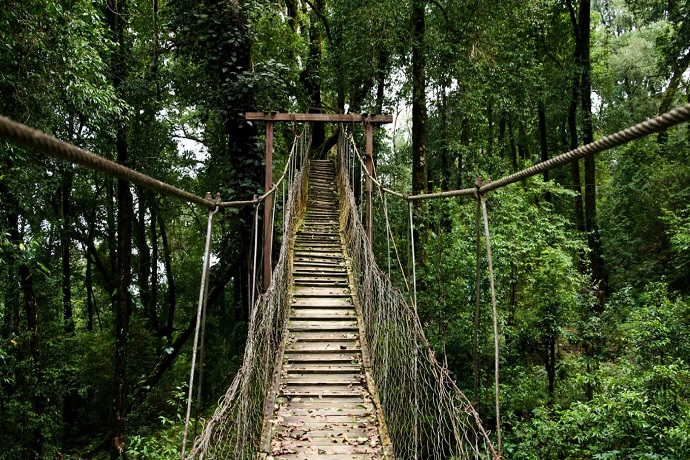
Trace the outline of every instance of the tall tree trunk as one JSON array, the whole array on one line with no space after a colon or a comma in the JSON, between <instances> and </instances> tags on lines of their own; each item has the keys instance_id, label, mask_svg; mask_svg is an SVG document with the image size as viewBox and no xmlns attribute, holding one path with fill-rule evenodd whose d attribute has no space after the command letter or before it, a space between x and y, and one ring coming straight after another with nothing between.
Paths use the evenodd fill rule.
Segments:
<instances>
[{"instance_id":1,"label":"tall tree trunk","mask_svg":"<svg viewBox=\"0 0 690 460\"><path fill-rule=\"evenodd\" d=\"M548 161L549 157L548 150L548 141L546 121L546 110L545 106L544 101L540 98L538 102L538 119L540 139L540 161L543 162ZM545 171L543 174L543 179L546 183L549 179L549 171Z\"/></svg>"},{"instance_id":2,"label":"tall tree trunk","mask_svg":"<svg viewBox=\"0 0 690 460\"><path fill-rule=\"evenodd\" d=\"M413 193L427 193L426 141L426 123L427 119L426 100L426 59L424 42L425 38L425 2L421 0L412 0L412 23L413 27L412 48L412 151L413 160L412 183Z\"/></svg>"},{"instance_id":3,"label":"tall tree trunk","mask_svg":"<svg viewBox=\"0 0 690 460\"><path fill-rule=\"evenodd\" d=\"M151 243L151 259L150 263L151 267L150 294L150 299L149 316L153 329L159 332L160 326L159 326L157 306L158 306L158 271L159 251L157 230L156 213L153 205L150 210L151 215L149 224Z\"/></svg>"},{"instance_id":4,"label":"tall tree trunk","mask_svg":"<svg viewBox=\"0 0 690 460\"><path fill-rule=\"evenodd\" d=\"M64 328L67 333L73 332L75 328L73 316L71 289L71 236L70 197L72 188L73 176L73 172L68 165L63 173L60 187L61 203L60 208L61 226L60 231L62 263L62 289L64 320Z\"/></svg>"},{"instance_id":5,"label":"tall tree trunk","mask_svg":"<svg viewBox=\"0 0 690 460\"><path fill-rule=\"evenodd\" d=\"M136 191L138 198L138 215L134 222L136 224L135 229L135 240L137 248L138 258L138 270L137 275L139 287L139 294L143 310L149 317L149 328L154 331L158 330L157 316L151 313L150 277L151 263L150 249L147 242L146 233L147 225L146 221L147 201L147 193L141 187L137 187ZM155 313L155 304L152 311Z\"/></svg>"},{"instance_id":6,"label":"tall tree trunk","mask_svg":"<svg viewBox=\"0 0 690 460\"><path fill-rule=\"evenodd\" d=\"M376 113L380 114L383 113L383 108L385 96L385 83L386 73L388 66L388 62L389 60L387 51L383 46L379 54L379 59L377 67L377 72L376 74L377 80Z\"/></svg>"},{"instance_id":7,"label":"tall tree trunk","mask_svg":"<svg viewBox=\"0 0 690 460\"><path fill-rule=\"evenodd\" d=\"M33 366L29 366L25 371L26 385L32 385L38 389L42 384L42 370L40 361L38 327L38 303L33 283L33 279L30 267L24 262L18 261L19 286L23 295L24 312L26 316L28 337L28 353L21 358L33 360ZM0 181L0 193L8 209L6 215L10 240L15 247L17 252L24 251L24 244L22 235L20 231L20 206L18 200L7 188L4 181ZM27 454L31 451L36 458L42 458L43 449L45 440L40 426L32 430L32 434L24 442ZM37 420L44 415L46 402L41 393L37 391L31 399L34 416ZM9 158L4 160L9 172L12 168L12 162ZM15 263L11 265L12 267L16 267ZM27 349L23 345L21 349Z\"/></svg>"},{"instance_id":8,"label":"tall tree trunk","mask_svg":"<svg viewBox=\"0 0 690 460\"><path fill-rule=\"evenodd\" d=\"M596 214L596 164L594 155L590 154L584 158L585 174L585 227L587 232L592 274L594 284L599 287L598 291L602 296L606 286L606 273L603 260L601 243ZM581 97L583 120L583 143L588 144L594 141L593 131L591 99L591 73L590 50L590 12L591 6L589 0L582 0L580 5L579 20L579 34L582 46L581 65ZM599 310L603 310L603 298L600 298Z\"/></svg>"},{"instance_id":9,"label":"tall tree trunk","mask_svg":"<svg viewBox=\"0 0 690 460\"><path fill-rule=\"evenodd\" d=\"M299 21L298 19L299 15L299 11L298 4L297 0L286 0L287 13L289 20L289 24L295 33L298 31Z\"/></svg>"},{"instance_id":10,"label":"tall tree trunk","mask_svg":"<svg viewBox=\"0 0 690 460\"><path fill-rule=\"evenodd\" d=\"M499 126L498 137L497 141L499 145L500 151L500 155L502 159L505 159L507 155L507 146L505 143L505 139L507 123L507 117L505 111L501 111L499 122Z\"/></svg>"},{"instance_id":11,"label":"tall tree trunk","mask_svg":"<svg viewBox=\"0 0 690 460\"><path fill-rule=\"evenodd\" d=\"M172 336L176 306L176 289L175 280L172 268L172 263L171 259L172 249L167 236L166 226L163 218L159 215L158 220L161 238L163 244L164 258L164 265L166 274L167 286L167 305L168 303L166 324L162 334L167 337L169 344L172 340Z\"/></svg>"},{"instance_id":12,"label":"tall tree trunk","mask_svg":"<svg viewBox=\"0 0 690 460\"><path fill-rule=\"evenodd\" d=\"M310 15L309 40L309 56L304 70L301 76L301 79L309 97L310 105L308 109L308 113L317 113L321 112L323 107L321 91L321 77L322 41L323 41L321 29L318 23L320 22L325 13L325 0L316 0L312 3L314 8ZM315 150L325 142L325 125L322 123L314 123L312 130L312 146Z\"/></svg>"},{"instance_id":13,"label":"tall tree trunk","mask_svg":"<svg viewBox=\"0 0 690 460\"><path fill-rule=\"evenodd\" d=\"M131 239L132 233L133 205L129 185L126 181L118 179L117 184L117 284L115 318L114 397L114 405L111 432L112 437L111 458L125 458L125 423L127 396L127 378L126 380L130 310L131 259L132 245ZM106 0L106 14L113 41L116 45L111 57L111 68L113 87L120 98L125 98L124 84L127 77L127 65L125 36L126 0ZM116 130L117 163L130 167L126 122L122 121Z\"/></svg>"},{"instance_id":14,"label":"tall tree trunk","mask_svg":"<svg viewBox=\"0 0 690 460\"><path fill-rule=\"evenodd\" d=\"M577 108L580 95L580 82L581 62L582 46L577 19L574 8L570 0L567 0L567 5L569 10L575 38L574 63L574 70L572 80L572 89L568 115L568 124L570 144L570 149L574 151L578 146L577 119ZM571 188L575 193L573 205L574 206L575 224L576 229L581 233L585 233L585 224L582 197L582 190L580 174L580 164L578 160L571 163ZM585 269L585 264L581 260L579 266L582 273Z\"/></svg>"},{"instance_id":15,"label":"tall tree trunk","mask_svg":"<svg viewBox=\"0 0 690 460\"><path fill-rule=\"evenodd\" d=\"M684 73L687 70L690 63L690 52L677 62L672 74L667 88L664 92L659 109L659 114L662 114L670 110L678 88L682 82ZM667 130L657 133L657 141L663 148L668 140L668 134Z\"/></svg>"},{"instance_id":16,"label":"tall tree trunk","mask_svg":"<svg viewBox=\"0 0 690 460\"><path fill-rule=\"evenodd\" d=\"M524 161L528 160L531 156L527 139L526 131L524 123L522 119L518 119L518 138L517 142L520 159Z\"/></svg>"},{"instance_id":17,"label":"tall tree trunk","mask_svg":"<svg viewBox=\"0 0 690 460\"><path fill-rule=\"evenodd\" d=\"M85 281L87 292L87 330L92 332L93 328L94 308L93 284L92 273L92 265L90 257L86 257L86 268Z\"/></svg>"},{"instance_id":18,"label":"tall tree trunk","mask_svg":"<svg viewBox=\"0 0 690 460\"><path fill-rule=\"evenodd\" d=\"M548 161L549 157L548 146L548 137L546 121L546 107L541 96L538 102L538 117L540 141L540 161L543 162ZM547 202L552 203L552 198L551 193L547 192L544 197ZM549 171L545 171L543 174L544 183L549 181Z\"/></svg>"},{"instance_id":19,"label":"tall tree trunk","mask_svg":"<svg viewBox=\"0 0 690 460\"><path fill-rule=\"evenodd\" d=\"M511 163L513 169L513 173L518 171L518 150L516 144L513 127L512 120L513 119L509 119L508 122L509 149L510 153Z\"/></svg>"},{"instance_id":20,"label":"tall tree trunk","mask_svg":"<svg viewBox=\"0 0 690 460\"><path fill-rule=\"evenodd\" d=\"M487 103L487 125L488 130L487 135L487 157L491 158L493 151L493 141L494 143L493 134L494 129L493 110L493 103L491 99Z\"/></svg>"},{"instance_id":21,"label":"tall tree trunk","mask_svg":"<svg viewBox=\"0 0 690 460\"><path fill-rule=\"evenodd\" d=\"M441 88L437 102L438 120L439 125L440 147L439 145L440 153L441 167L440 176L441 174L440 186L442 190L448 190L451 178L450 175L450 157L447 128L446 97L445 88Z\"/></svg>"}]
</instances>

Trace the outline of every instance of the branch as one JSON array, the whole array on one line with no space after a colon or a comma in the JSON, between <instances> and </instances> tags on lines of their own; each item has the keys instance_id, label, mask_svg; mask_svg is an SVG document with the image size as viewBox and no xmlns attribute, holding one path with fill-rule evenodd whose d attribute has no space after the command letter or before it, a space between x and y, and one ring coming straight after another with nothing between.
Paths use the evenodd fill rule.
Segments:
<instances>
[{"instance_id":1,"label":"branch","mask_svg":"<svg viewBox=\"0 0 690 460\"><path fill-rule=\"evenodd\" d=\"M545 55L553 61L562 70L564 70L564 67L560 61L548 51L546 40L544 35L540 34L541 42Z\"/></svg>"},{"instance_id":2,"label":"branch","mask_svg":"<svg viewBox=\"0 0 690 460\"><path fill-rule=\"evenodd\" d=\"M436 6L441 12L444 17L447 29L450 30L458 41L464 40L464 36L453 26L446 10L437 0L425 0Z\"/></svg>"},{"instance_id":3,"label":"branch","mask_svg":"<svg viewBox=\"0 0 690 460\"><path fill-rule=\"evenodd\" d=\"M188 325L180 335L176 339L170 348L163 353L154 367L145 380L139 383L134 390L128 405L128 414L134 410L142 403L171 366L183 347L194 332L196 324L196 311L189 319ZM224 287L228 284L239 267L239 259L225 270L210 290L207 299L207 310L206 315L208 315L211 307L222 293Z\"/></svg>"},{"instance_id":4,"label":"branch","mask_svg":"<svg viewBox=\"0 0 690 460\"><path fill-rule=\"evenodd\" d=\"M333 45L333 41L330 30L329 24L327 18L312 4L310 0L304 0L319 17L321 21L325 28L328 39L330 44Z\"/></svg>"}]
</instances>

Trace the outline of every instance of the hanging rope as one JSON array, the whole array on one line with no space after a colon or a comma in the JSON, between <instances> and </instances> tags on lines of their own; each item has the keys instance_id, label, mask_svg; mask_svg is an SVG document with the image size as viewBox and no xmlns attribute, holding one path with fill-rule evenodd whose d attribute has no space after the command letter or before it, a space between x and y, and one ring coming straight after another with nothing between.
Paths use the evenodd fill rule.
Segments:
<instances>
[{"instance_id":1,"label":"hanging rope","mask_svg":"<svg viewBox=\"0 0 690 460\"><path fill-rule=\"evenodd\" d=\"M199 361L199 375L197 389L197 395L195 413L193 433L192 439L196 438L198 422L200 412L203 382L205 355L205 337L207 313L208 294L209 290L208 273L207 276L207 280L204 284L204 299L201 318L201 331L199 349L200 358ZM220 203L220 194L217 194L215 202ZM210 268L210 260L208 263Z\"/></svg>"},{"instance_id":2,"label":"hanging rope","mask_svg":"<svg viewBox=\"0 0 690 460\"><path fill-rule=\"evenodd\" d=\"M477 185L477 195L481 203L484 225L485 237L485 241L487 253L491 298L493 321L494 345L495 385L495 401L496 423L498 458L502 458L501 420L500 411L499 363L499 342L498 319L494 280L492 257L487 209L484 195L478 191L482 189Z\"/></svg>"},{"instance_id":3,"label":"hanging rope","mask_svg":"<svg viewBox=\"0 0 690 460\"><path fill-rule=\"evenodd\" d=\"M288 190L286 204L284 209L286 224L283 229L280 255L273 272L269 289L257 298L250 312L246 346L241 366L213 415L205 424L204 428L195 442L189 458L210 460L216 458L255 460L260 447L263 419L272 389L275 372L274 364L283 336L284 327L289 317L292 280L291 268L292 264L291 253L295 233L304 211L307 198L307 171L309 167L309 155L303 155L305 161ZM308 149L310 143L302 141L298 144Z\"/></svg>"},{"instance_id":4,"label":"hanging rope","mask_svg":"<svg viewBox=\"0 0 690 460\"><path fill-rule=\"evenodd\" d=\"M197 312L190 374L186 414L181 453L181 459L185 460L186 447L191 410L195 368L199 343L199 336L202 319L202 314L206 304L208 289L207 289L210 267L210 262L212 235L213 217L218 208L208 211L206 239L199 296ZM210 194L207 194L207 200L210 200Z\"/></svg>"},{"instance_id":5,"label":"hanging rope","mask_svg":"<svg viewBox=\"0 0 690 460\"><path fill-rule=\"evenodd\" d=\"M475 238L475 247L476 251L475 255L476 263L476 282L475 280L476 289L474 318L473 349L473 403L477 404L479 400L478 390L479 384L479 370L478 347L478 337L481 296L481 210L481 206L478 199L476 205Z\"/></svg>"},{"instance_id":6,"label":"hanging rope","mask_svg":"<svg viewBox=\"0 0 690 460\"><path fill-rule=\"evenodd\" d=\"M258 210L259 206L258 203L254 206L254 222L252 235L253 245L252 281L251 286L250 305L250 309L254 308L255 301L255 297L257 290L257 266L258 238Z\"/></svg>"},{"instance_id":7,"label":"hanging rope","mask_svg":"<svg viewBox=\"0 0 690 460\"><path fill-rule=\"evenodd\" d=\"M411 244L410 244L412 267L413 295L413 307L416 316L417 314L417 299L416 276L416 264L415 249L414 230L413 213L412 206L411 202L408 202L409 218L409 228L410 238Z\"/></svg>"},{"instance_id":8,"label":"hanging rope","mask_svg":"<svg viewBox=\"0 0 690 460\"><path fill-rule=\"evenodd\" d=\"M424 329L412 305L399 290L393 287L389 278L379 269L360 220L344 159L340 157L338 163L338 192L340 201L341 229L352 271L354 286L361 309L364 343L368 344L373 379L376 383L382 410L393 445L394 458L409 460L416 458L433 460L462 459L496 459L495 450L473 406L457 387L450 376L448 369L438 362L424 333ZM338 152L347 152L345 147Z\"/></svg>"}]
</instances>

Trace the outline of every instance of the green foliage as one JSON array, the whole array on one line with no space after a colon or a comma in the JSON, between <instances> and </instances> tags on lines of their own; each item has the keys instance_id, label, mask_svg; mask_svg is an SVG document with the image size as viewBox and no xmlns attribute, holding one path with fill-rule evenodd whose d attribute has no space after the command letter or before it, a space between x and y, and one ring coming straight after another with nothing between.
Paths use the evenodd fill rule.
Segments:
<instances>
[{"instance_id":1,"label":"green foliage","mask_svg":"<svg viewBox=\"0 0 690 460\"><path fill-rule=\"evenodd\" d=\"M172 410L173 417L159 416L160 426L148 436L138 433L129 437L130 441L127 448L128 458L137 459L170 460L179 458L185 421L186 409L187 387L185 384L176 387L167 403ZM192 417L189 427L193 427L195 422Z\"/></svg>"},{"instance_id":2,"label":"green foliage","mask_svg":"<svg viewBox=\"0 0 690 460\"><path fill-rule=\"evenodd\" d=\"M618 299L614 308L616 312L606 320L617 324L617 334L607 337L607 345L618 351L593 375L601 390L591 400L575 402L564 407L556 406L551 410L535 406L529 417L511 420L511 428L507 447L513 459L558 458L574 459L595 458L618 458L623 459L654 458L683 459L686 455L690 440L687 431L690 408L689 392L690 370L687 359L690 343L687 332L690 325L690 301L686 298L676 298L668 293L666 284L649 284L637 300L630 297Z\"/></svg>"}]
</instances>

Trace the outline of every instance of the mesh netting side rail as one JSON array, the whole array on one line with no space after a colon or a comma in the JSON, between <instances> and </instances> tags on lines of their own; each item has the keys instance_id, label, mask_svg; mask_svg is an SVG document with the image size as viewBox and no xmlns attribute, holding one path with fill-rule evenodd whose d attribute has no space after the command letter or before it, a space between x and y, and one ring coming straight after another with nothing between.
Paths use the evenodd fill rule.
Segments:
<instances>
[{"instance_id":1,"label":"mesh netting side rail","mask_svg":"<svg viewBox=\"0 0 690 460\"><path fill-rule=\"evenodd\" d=\"M290 292L292 284L292 248L297 228L306 208L309 159L305 154L305 163L296 176L290 189L286 209L287 214L279 260L274 268L270 287L257 301L251 313L247 341L242 365L229 388L221 399L214 414L205 424L203 431L196 440L188 459L254 459L259 451L264 420L268 398L273 388L276 358L281 346L290 308Z\"/></svg>"},{"instance_id":2,"label":"mesh netting side rail","mask_svg":"<svg viewBox=\"0 0 690 460\"><path fill-rule=\"evenodd\" d=\"M496 457L495 449L481 423L478 414L450 377L447 369L438 363L424 335L422 326L400 291L391 284L390 280L378 267L359 218L344 161L338 161L338 183L340 200L341 228L350 260L357 295L361 307L364 330L363 344L367 344L371 368L396 459L491 459Z\"/></svg>"}]
</instances>

